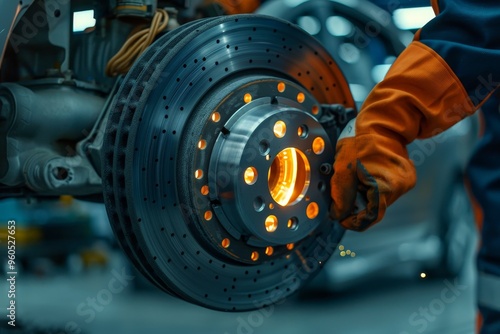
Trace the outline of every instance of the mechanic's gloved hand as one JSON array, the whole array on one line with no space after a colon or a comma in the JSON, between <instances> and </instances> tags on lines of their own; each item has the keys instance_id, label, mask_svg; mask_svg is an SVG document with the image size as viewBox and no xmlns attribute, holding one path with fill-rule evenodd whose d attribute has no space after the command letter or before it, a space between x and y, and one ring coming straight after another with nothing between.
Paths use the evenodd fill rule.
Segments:
<instances>
[{"instance_id":1,"label":"mechanic's gloved hand","mask_svg":"<svg viewBox=\"0 0 500 334\"><path fill-rule=\"evenodd\" d=\"M248 13L252 13L258 8L260 4L260 0L204 0L201 4L197 9L198 14L202 17L211 17L223 15L230 15Z\"/></svg>"},{"instance_id":2,"label":"mechanic's gloved hand","mask_svg":"<svg viewBox=\"0 0 500 334\"><path fill-rule=\"evenodd\" d=\"M395 200L414 186L416 179L413 163L409 160L405 144L401 142L402 138L393 137L361 132L358 126L359 120L354 119L346 126L337 143L337 151L334 166L334 174L331 180L331 193L333 202L330 213L333 219L338 219L344 228L361 231L381 220L388 205L392 204Z\"/></svg>"},{"instance_id":3,"label":"mechanic's gloved hand","mask_svg":"<svg viewBox=\"0 0 500 334\"><path fill-rule=\"evenodd\" d=\"M403 52L391 67L384 80L375 87L366 99L356 120L348 125L338 141L334 171L331 181L331 193L333 201L330 213L331 218L336 219L346 228L361 231L381 220L387 207L403 194L413 187L416 180L415 169L408 157L406 145L418 138L427 138L438 134L447 129L465 117L474 113L478 106L473 104L462 84L443 59L433 50L421 42L413 41ZM362 208L356 208L356 198L365 202Z\"/></svg>"}]
</instances>

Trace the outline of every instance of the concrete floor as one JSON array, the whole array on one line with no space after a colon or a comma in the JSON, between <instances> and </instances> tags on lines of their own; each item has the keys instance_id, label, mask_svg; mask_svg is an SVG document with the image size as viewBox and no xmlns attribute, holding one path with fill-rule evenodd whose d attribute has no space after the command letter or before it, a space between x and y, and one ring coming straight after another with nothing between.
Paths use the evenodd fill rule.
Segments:
<instances>
[{"instance_id":1,"label":"concrete floor","mask_svg":"<svg viewBox=\"0 0 500 334\"><path fill-rule=\"evenodd\" d=\"M155 290L136 291L133 286L134 280L124 280L122 291L109 292L109 283L116 275L116 271L126 270L122 261L113 261L109 268L73 276L60 274L42 278L19 275L17 285L18 323L29 327L34 326L44 330L36 333L81 333L96 334L177 333L238 334L281 333L291 334L316 333L348 333L393 334L434 333L473 333L474 304L474 277L471 262L459 280L429 279L400 280L388 279L365 284L361 287L330 296L288 299L285 303L266 310L232 314L213 311L192 305ZM88 306L88 301L100 297L102 301L94 308ZM4 310L6 294L2 292L0 302ZM6 332L4 328L1 323L0 332ZM3 314L1 322L7 322Z\"/></svg>"}]
</instances>

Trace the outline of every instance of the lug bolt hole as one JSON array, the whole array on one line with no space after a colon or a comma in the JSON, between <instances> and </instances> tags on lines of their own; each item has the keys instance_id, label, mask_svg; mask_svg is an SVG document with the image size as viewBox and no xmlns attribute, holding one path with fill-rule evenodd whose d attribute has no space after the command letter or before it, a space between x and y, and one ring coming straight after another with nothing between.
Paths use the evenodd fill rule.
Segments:
<instances>
[{"instance_id":1,"label":"lug bolt hole","mask_svg":"<svg viewBox=\"0 0 500 334\"><path fill-rule=\"evenodd\" d=\"M287 223L287 227L291 230L297 230L298 226L298 219L295 217L293 217L289 219Z\"/></svg>"},{"instance_id":2,"label":"lug bolt hole","mask_svg":"<svg viewBox=\"0 0 500 334\"><path fill-rule=\"evenodd\" d=\"M254 209L257 212L262 212L265 207L265 203L263 198L259 196L255 198L253 203Z\"/></svg>"},{"instance_id":3,"label":"lug bolt hole","mask_svg":"<svg viewBox=\"0 0 500 334\"><path fill-rule=\"evenodd\" d=\"M318 186L318 190L322 192L326 191L326 184L323 182L319 182Z\"/></svg>"},{"instance_id":4,"label":"lug bolt hole","mask_svg":"<svg viewBox=\"0 0 500 334\"><path fill-rule=\"evenodd\" d=\"M325 148L325 144L324 140L320 137L316 137L313 142L312 147L313 152L317 155L319 155L323 153Z\"/></svg>"},{"instance_id":5,"label":"lug bolt hole","mask_svg":"<svg viewBox=\"0 0 500 334\"><path fill-rule=\"evenodd\" d=\"M269 154L270 150L270 143L266 140L262 140L259 144L259 151L262 156L267 156Z\"/></svg>"},{"instance_id":6,"label":"lug bolt hole","mask_svg":"<svg viewBox=\"0 0 500 334\"><path fill-rule=\"evenodd\" d=\"M298 127L297 134L300 138L304 139L307 138L308 134L309 134L309 130L307 126L306 125L302 125Z\"/></svg>"},{"instance_id":7,"label":"lug bolt hole","mask_svg":"<svg viewBox=\"0 0 500 334\"><path fill-rule=\"evenodd\" d=\"M282 138L285 136L286 132L286 123L280 120L276 122L273 128L273 131L276 137L278 138Z\"/></svg>"},{"instance_id":8,"label":"lug bolt hole","mask_svg":"<svg viewBox=\"0 0 500 334\"><path fill-rule=\"evenodd\" d=\"M246 184L251 185L255 184L258 178L258 172L255 167L249 167L245 170L244 175L244 179Z\"/></svg>"},{"instance_id":9,"label":"lug bolt hole","mask_svg":"<svg viewBox=\"0 0 500 334\"><path fill-rule=\"evenodd\" d=\"M317 203L315 202L310 202L306 209L306 215L309 219L313 219L317 217L319 214L319 207Z\"/></svg>"},{"instance_id":10,"label":"lug bolt hole","mask_svg":"<svg viewBox=\"0 0 500 334\"><path fill-rule=\"evenodd\" d=\"M271 232L269 233L275 232L278 226L278 220L276 216L272 215L271 215L267 217L265 221L265 225L267 232Z\"/></svg>"}]
</instances>

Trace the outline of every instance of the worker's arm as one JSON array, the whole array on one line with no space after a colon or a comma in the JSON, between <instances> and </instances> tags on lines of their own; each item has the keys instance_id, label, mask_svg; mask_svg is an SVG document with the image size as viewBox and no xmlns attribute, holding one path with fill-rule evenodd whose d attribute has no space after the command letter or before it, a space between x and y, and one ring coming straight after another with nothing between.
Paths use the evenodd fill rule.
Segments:
<instances>
[{"instance_id":1,"label":"worker's arm","mask_svg":"<svg viewBox=\"0 0 500 334\"><path fill-rule=\"evenodd\" d=\"M414 40L395 62L384 80L375 87L366 100L357 118L347 126L338 142L331 187L333 202L330 215L348 229L363 230L382 219L388 205L414 186L416 179L414 164L409 160L406 145L418 138L426 138L440 133L467 116L472 115L498 86L500 81L500 2L496 0L440 0L432 3L437 16L417 33ZM356 208L356 195L366 199L366 208Z\"/></svg>"}]
</instances>

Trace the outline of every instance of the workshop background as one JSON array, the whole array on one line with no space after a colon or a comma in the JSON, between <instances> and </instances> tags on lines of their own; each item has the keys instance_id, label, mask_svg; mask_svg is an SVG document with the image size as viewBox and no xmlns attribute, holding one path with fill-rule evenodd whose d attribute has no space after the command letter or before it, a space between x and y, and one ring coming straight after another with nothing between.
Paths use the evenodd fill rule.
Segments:
<instances>
[{"instance_id":1,"label":"workshop background","mask_svg":"<svg viewBox=\"0 0 500 334\"><path fill-rule=\"evenodd\" d=\"M9 199L0 201L1 264L7 266L6 238L8 234L6 221L16 220L17 258L18 272L16 284L16 328L7 325L6 313L8 284L5 270L1 270L0 313L0 334L10 330L21 333L205 333L209 334L308 333L375 333L392 334L435 333L473 333L475 314L475 285L474 252L478 244L472 211L463 182L463 173L479 133L477 116L463 121L438 137L414 143L408 148L417 168L419 184L391 208L383 222L364 233L347 232L336 252L319 275L304 290L279 304L250 312L228 313L214 311L190 304L167 294L150 285L131 265L120 249L110 228L103 204L80 201L68 196L53 200ZM256 12L283 18L297 24L324 44L346 75L356 102L359 107L372 87L383 78L395 58L411 40L414 32L434 16L428 0L404 0L267 0ZM75 12L74 33L93 26L93 12ZM372 22L378 22L385 28L380 31L369 30Z\"/></svg>"}]
</instances>

